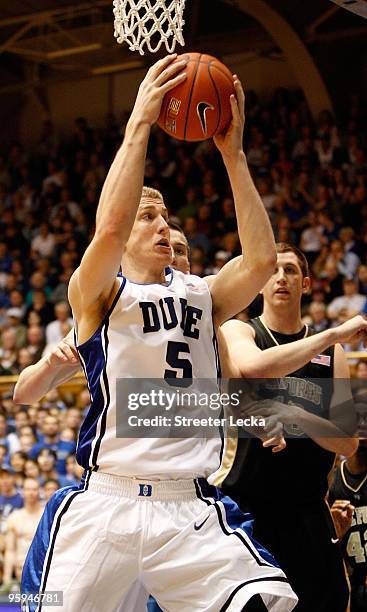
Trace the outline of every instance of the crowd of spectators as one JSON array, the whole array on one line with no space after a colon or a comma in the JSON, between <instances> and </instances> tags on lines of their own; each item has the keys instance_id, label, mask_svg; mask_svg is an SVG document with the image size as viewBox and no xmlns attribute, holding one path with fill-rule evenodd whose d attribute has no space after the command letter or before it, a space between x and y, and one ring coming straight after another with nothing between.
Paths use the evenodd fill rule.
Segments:
<instances>
[{"instance_id":1,"label":"crowd of spectators","mask_svg":"<svg viewBox=\"0 0 367 612\"><path fill-rule=\"evenodd\" d=\"M271 221L277 241L292 242L306 253L312 272L312 290L304 305L304 318L317 332L359 313L367 313L367 120L361 100L356 96L351 97L347 116L336 122L330 112L324 112L314 121L301 93L281 89L275 92L269 104L261 103L253 92L247 94L245 146L249 166ZM83 117L75 120L72 133L64 140L59 139L57 128L49 121L45 122L38 144L30 150L17 141L0 157L0 376L17 374L52 349L71 328L72 321L67 299L68 281L93 233L96 208L105 176L123 136L126 117L120 122L110 115L103 130L94 129ZM89 404L89 393L84 389L78 396L50 392L42 403L28 407L15 406L10 393L3 394L0 409L0 547L5 588L14 576L18 578L27 543L33 532L43 505L55 490L80 479L80 468L73 459L78 429ZM194 144L183 144L170 138L158 128L153 128L145 169L145 183L163 192L172 219L182 225L190 246L192 272L201 276L215 273L232 257L240 253L233 199L224 166L212 140ZM367 379L367 361L355 360L353 367L357 378ZM349 345L348 350L357 351L362 347Z\"/></svg>"}]
</instances>

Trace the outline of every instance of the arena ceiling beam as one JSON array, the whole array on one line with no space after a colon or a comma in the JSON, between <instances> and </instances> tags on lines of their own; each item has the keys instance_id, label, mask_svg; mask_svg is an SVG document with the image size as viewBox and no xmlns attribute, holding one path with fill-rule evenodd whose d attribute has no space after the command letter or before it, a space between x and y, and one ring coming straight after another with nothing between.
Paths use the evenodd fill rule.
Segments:
<instances>
[{"instance_id":1,"label":"arena ceiling beam","mask_svg":"<svg viewBox=\"0 0 367 612\"><path fill-rule=\"evenodd\" d=\"M236 4L242 11L249 14L261 24L263 28L267 31L283 52L285 57L306 97L311 112L316 118L322 110L327 109L332 110L332 102L324 82L314 60L311 55L306 46L294 29L284 18L281 14L272 8L263 0L238 0Z\"/></svg>"},{"instance_id":2,"label":"arena ceiling beam","mask_svg":"<svg viewBox=\"0 0 367 612\"><path fill-rule=\"evenodd\" d=\"M111 0L94 0L93 2L71 3L70 5L59 7L55 5L55 8L41 11L37 11L7 18L0 18L0 28L2 28L30 21L42 21L56 18L60 20L67 19L72 19L77 16L94 13L100 8L110 5L112 6ZM111 9L111 16L112 14L112 7Z\"/></svg>"}]
</instances>

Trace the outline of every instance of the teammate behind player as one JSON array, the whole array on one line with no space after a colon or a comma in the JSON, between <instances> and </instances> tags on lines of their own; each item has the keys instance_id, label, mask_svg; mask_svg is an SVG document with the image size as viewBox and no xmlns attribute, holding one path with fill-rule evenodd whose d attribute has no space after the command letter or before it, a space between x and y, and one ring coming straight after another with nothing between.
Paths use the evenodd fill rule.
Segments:
<instances>
[{"instance_id":1,"label":"teammate behind player","mask_svg":"<svg viewBox=\"0 0 367 612\"><path fill-rule=\"evenodd\" d=\"M312 335L301 319L301 297L309 290L310 282L306 258L298 249L282 243L277 245L278 258L274 273L263 289L264 310L262 316L246 323L236 320L229 321L222 328L232 357L244 377L254 378L292 377L293 386L287 383L287 378L279 379L276 392L283 403L278 413L288 434L286 448L282 453L274 454L255 439L238 439L235 459L230 471L220 471L216 476L216 484L237 501L242 510L250 510L254 518L254 536L272 552L286 573L299 599L296 609L303 612L345 612L348 601L348 588L345 578L343 565L329 511L324 501L328 486L327 477L333 465L336 452L348 456L354 452L358 442L346 433L343 438L344 414L339 414L338 405L330 404L326 386L320 379L349 378L349 371L342 348L334 344L355 336L365 339L367 323L359 316L336 328ZM347 406L351 398L349 386L343 383L338 391L345 394L337 398L339 406ZM324 408L328 421L312 414Z\"/></svg>"},{"instance_id":2,"label":"teammate behind player","mask_svg":"<svg viewBox=\"0 0 367 612\"><path fill-rule=\"evenodd\" d=\"M70 283L69 295L78 329L78 350L91 389L92 405L80 430L77 457L86 470L82 488L61 489L49 502L27 558L23 575L24 591L64 589L64 611L112 612L135 579L139 578L165 609L179 611L193 606L196 610L241 609L259 592L263 608L281 612L293 609L296 599L283 573L276 567L270 555L251 541L240 512L203 479L215 469L220 452L220 439L116 438L116 379L146 376L168 380L176 385L180 377L217 379L217 363L212 316L216 327L249 303L268 277L274 264L274 243L269 221L249 174L242 147L244 119L244 95L237 77L234 81L237 97L231 96L232 122L226 133L215 138L230 178L236 207L240 239L247 256L232 261L208 284L202 279L167 270L172 258L168 235L167 212L161 197L147 189L142 195L144 164L151 125L157 120L165 93L184 80L185 73L176 76L186 63L172 63L173 55L154 64L141 84L123 143L108 173L97 212L96 233ZM124 275L116 279L120 264Z\"/></svg>"}]
</instances>

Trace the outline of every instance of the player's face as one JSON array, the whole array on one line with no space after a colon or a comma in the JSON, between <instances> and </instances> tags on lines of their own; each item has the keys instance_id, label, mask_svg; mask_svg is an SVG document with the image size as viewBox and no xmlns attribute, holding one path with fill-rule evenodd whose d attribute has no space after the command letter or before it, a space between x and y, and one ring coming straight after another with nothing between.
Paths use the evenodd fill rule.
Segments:
<instances>
[{"instance_id":1,"label":"player's face","mask_svg":"<svg viewBox=\"0 0 367 612\"><path fill-rule=\"evenodd\" d=\"M306 293L310 286L310 278L304 277L297 256L291 252L286 253L278 253L276 266L274 270L273 274L263 289L263 293L264 301L275 306L286 305L292 304L293 305L299 304L302 294Z\"/></svg>"},{"instance_id":2,"label":"player's face","mask_svg":"<svg viewBox=\"0 0 367 612\"><path fill-rule=\"evenodd\" d=\"M187 241L183 234L179 231L174 229L170 229L169 232L171 246L173 250L173 256L172 267L186 274L190 272L189 252L188 245Z\"/></svg>"},{"instance_id":3,"label":"player's face","mask_svg":"<svg viewBox=\"0 0 367 612\"><path fill-rule=\"evenodd\" d=\"M126 246L126 253L146 266L157 265L157 264L163 268L171 264L172 260L172 251L169 239L168 214L166 207L158 200L149 198L145 198L141 200L130 236Z\"/></svg>"}]
</instances>

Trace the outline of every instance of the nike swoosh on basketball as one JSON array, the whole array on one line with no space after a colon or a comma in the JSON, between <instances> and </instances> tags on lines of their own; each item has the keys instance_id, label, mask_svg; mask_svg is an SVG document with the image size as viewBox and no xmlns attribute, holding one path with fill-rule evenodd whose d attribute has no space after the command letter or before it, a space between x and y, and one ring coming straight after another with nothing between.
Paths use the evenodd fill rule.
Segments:
<instances>
[{"instance_id":1,"label":"nike swoosh on basketball","mask_svg":"<svg viewBox=\"0 0 367 612\"><path fill-rule=\"evenodd\" d=\"M197 114L198 114L202 129L205 136L207 135L207 121L206 114L208 110L214 110L214 106L206 102L199 102L197 105Z\"/></svg>"},{"instance_id":2,"label":"nike swoosh on basketball","mask_svg":"<svg viewBox=\"0 0 367 612\"><path fill-rule=\"evenodd\" d=\"M206 518L201 524L197 525L197 524L195 521L194 528L196 531L201 529L205 523L206 523L209 518L209 514Z\"/></svg>"},{"instance_id":3,"label":"nike swoosh on basketball","mask_svg":"<svg viewBox=\"0 0 367 612\"><path fill-rule=\"evenodd\" d=\"M331 538L332 545L333 544L335 544L339 542L339 538Z\"/></svg>"}]
</instances>

